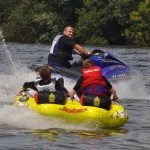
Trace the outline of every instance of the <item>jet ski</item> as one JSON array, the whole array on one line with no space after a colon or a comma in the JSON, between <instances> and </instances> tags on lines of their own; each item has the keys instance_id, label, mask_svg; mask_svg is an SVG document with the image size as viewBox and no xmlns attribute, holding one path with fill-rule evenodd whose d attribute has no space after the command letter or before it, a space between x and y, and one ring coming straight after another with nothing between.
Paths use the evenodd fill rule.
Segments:
<instances>
[{"instance_id":1,"label":"jet ski","mask_svg":"<svg viewBox=\"0 0 150 150\"><path fill-rule=\"evenodd\" d=\"M52 66L50 65L50 61L48 61L48 65L52 68L53 72L56 73L63 75L64 75L70 78L70 77L76 80L77 79L82 75L81 73L82 67L83 69L82 61L86 59L91 59L96 67L97 66L98 66L102 68L102 73L107 79L115 81L113 80L115 80L128 78L131 74L130 68L122 61L114 56L114 55L108 52L103 51L98 49L94 49L89 56L86 56L82 54L75 52L73 53L80 56L80 58L76 59L72 64L70 68L68 68L60 66ZM35 71L39 71L37 70L44 64L32 64L29 68Z\"/></svg>"}]
</instances>

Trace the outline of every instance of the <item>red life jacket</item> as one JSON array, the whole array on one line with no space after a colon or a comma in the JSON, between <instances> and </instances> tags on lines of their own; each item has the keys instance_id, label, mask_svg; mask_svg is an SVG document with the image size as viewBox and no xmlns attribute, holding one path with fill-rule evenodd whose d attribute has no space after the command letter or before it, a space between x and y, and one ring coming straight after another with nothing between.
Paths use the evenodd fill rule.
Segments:
<instances>
[{"instance_id":1,"label":"red life jacket","mask_svg":"<svg viewBox=\"0 0 150 150\"><path fill-rule=\"evenodd\" d=\"M94 66L87 69L83 69L82 71L83 77L83 83L81 85L82 91L83 89L83 94L93 95L100 96L106 96L106 83L103 79L102 74L102 70L101 68L97 66Z\"/></svg>"}]
</instances>

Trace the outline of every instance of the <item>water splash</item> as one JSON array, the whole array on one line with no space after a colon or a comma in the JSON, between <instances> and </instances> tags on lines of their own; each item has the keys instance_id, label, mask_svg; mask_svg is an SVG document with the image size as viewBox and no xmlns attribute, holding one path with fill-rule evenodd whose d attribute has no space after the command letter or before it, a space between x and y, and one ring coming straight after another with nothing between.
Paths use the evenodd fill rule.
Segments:
<instances>
[{"instance_id":1,"label":"water splash","mask_svg":"<svg viewBox=\"0 0 150 150\"><path fill-rule=\"evenodd\" d=\"M3 74L14 74L15 66L12 59L10 52L7 47L5 40L2 33L2 30L0 30L0 73Z\"/></svg>"},{"instance_id":2,"label":"water splash","mask_svg":"<svg viewBox=\"0 0 150 150\"><path fill-rule=\"evenodd\" d=\"M117 91L118 95L121 99L130 99L134 100L139 99L146 100L150 100L150 97L148 89L146 87L146 81L141 77L140 73L133 75L130 79L123 81L121 81L117 83L114 85Z\"/></svg>"}]
</instances>

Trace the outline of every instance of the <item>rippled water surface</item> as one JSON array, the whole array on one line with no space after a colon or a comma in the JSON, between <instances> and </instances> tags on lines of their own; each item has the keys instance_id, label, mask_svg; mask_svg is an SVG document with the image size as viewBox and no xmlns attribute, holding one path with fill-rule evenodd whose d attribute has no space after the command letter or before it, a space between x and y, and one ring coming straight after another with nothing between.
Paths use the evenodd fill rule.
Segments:
<instances>
[{"instance_id":1,"label":"rippled water surface","mask_svg":"<svg viewBox=\"0 0 150 150\"><path fill-rule=\"evenodd\" d=\"M31 111L24 108L19 108L12 105L12 100L22 86L25 81L33 81L37 75L36 73L29 70L29 65L36 63L41 63L46 64L50 45L34 44L36 45L31 44L5 43L4 41L0 43L0 149L8 149L23 150L30 149L35 150L40 149L49 150L68 150L72 149L89 150L113 150L111 149L118 150L141 150L150 149L150 116L149 118L150 110L150 48L136 48L114 47L97 47L85 46L89 51L95 48L99 48L108 52L111 52L125 62L131 69L133 73L133 77L127 81L121 81L113 85L117 89L121 104L125 107L129 116L128 122L121 128L112 130L102 129L91 129L84 126L69 125L63 124L57 120L50 120ZM75 82L70 78L65 78L65 85L69 90L74 86Z\"/></svg>"}]
</instances>

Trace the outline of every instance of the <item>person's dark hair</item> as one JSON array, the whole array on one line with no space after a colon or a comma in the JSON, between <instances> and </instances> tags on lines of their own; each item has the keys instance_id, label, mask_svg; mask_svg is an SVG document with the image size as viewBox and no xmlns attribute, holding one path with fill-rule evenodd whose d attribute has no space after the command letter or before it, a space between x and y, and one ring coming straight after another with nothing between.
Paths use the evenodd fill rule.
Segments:
<instances>
[{"instance_id":1,"label":"person's dark hair","mask_svg":"<svg viewBox=\"0 0 150 150\"><path fill-rule=\"evenodd\" d=\"M83 68L91 68L89 67L93 66L93 62L89 59L87 59L83 61Z\"/></svg>"},{"instance_id":2,"label":"person's dark hair","mask_svg":"<svg viewBox=\"0 0 150 150\"><path fill-rule=\"evenodd\" d=\"M43 80L47 80L50 79L51 75L51 71L52 72L49 66L47 65L43 66L42 66L39 71L39 73L41 77Z\"/></svg>"}]
</instances>

